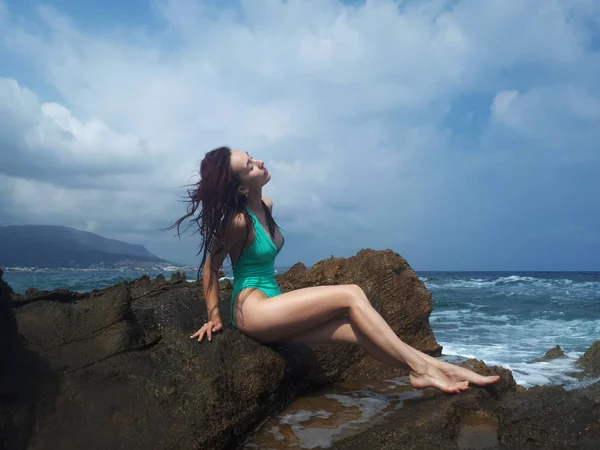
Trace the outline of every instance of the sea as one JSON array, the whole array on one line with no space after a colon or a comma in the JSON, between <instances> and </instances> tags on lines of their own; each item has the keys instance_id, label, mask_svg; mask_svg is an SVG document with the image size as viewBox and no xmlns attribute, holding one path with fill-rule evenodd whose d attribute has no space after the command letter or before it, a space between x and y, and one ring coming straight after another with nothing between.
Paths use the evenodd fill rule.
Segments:
<instances>
[{"instance_id":1,"label":"sea","mask_svg":"<svg viewBox=\"0 0 600 450\"><path fill-rule=\"evenodd\" d=\"M489 365L498 365L510 369L517 382L526 387L541 385L575 385L579 382L568 374L578 369L573 364L595 341L600 340L600 272L416 272L432 294L433 311L430 317L430 323L437 341L442 346L446 359L457 361L466 358L477 358ZM189 282L196 279L196 267L180 267L170 266L139 270L132 269L108 270L5 268L4 278L17 293L24 293L26 289L32 287L42 290L63 288L83 292L110 286L124 280L133 280L145 274L154 277L160 273L167 277L176 272L185 272ZM568 357L544 362L531 362L559 344ZM288 267L277 267L277 272L284 273Z\"/></svg>"}]
</instances>

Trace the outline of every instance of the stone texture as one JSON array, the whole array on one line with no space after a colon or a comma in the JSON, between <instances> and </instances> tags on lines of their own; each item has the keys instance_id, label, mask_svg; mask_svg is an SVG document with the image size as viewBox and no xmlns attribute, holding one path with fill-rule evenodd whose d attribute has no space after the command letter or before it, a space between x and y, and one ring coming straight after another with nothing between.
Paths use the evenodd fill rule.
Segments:
<instances>
[{"instance_id":1,"label":"stone texture","mask_svg":"<svg viewBox=\"0 0 600 450\"><path fill-rule=\"evenodd\" d=\"M545 353L543 357L539 358L536 358L528 362L532 363L547 361L560 358L566 357L565 353L559 345L556 345L556 346L550 349Z\"/></svg>"},{"instance_id":2,"label":"stone texture","mask_svg":"<svg viewBox=\"0 0 600 450\"><path fill-rule=\"evenodd\" d=\"M229 301L232 284L221 281L221 310L226 327L210 342L199 343L188 338L207 318L200 282L187 282L184 276L177 275L168 280L162 275L153 280L146 276L135 281L84 294L60 290L50 292L31 290L25 295L12 296L13 313L10 334L16 340L16 323L23 338L20 353L29 352L47 363L47 371L33 371L32 376L45 379L50 372L61 379L53 394L33 399L30 430L16 425L28 439L26 448L97 449L114 448L143 449L151 448L220 449L236 447L261 422L304 391L340 380L367 376L382 377L398 373L377 364L359 349L351 346L319 346L312 348L296 345L260 345L229 325ZM439 353L441 348L435 341L428 320L431 308L430 294L403 258L391 252L362 251L353 258L328 260L318 264L309 271L299 266L278 278L284 291L309 285L357 283L364 288L374 305L406 341L429 353ZM5 389L15 389L6 383Z\"/></svg>"},{"instance_id":3,"label":"stone texture","mask_svg":"<svg viewBox=\"0 0 600 450\"><path fill-rule=\"evenodd\" d=\"M583 370L583 375L586 377L600 377L600 341L595 342L578 360L576 364Z\"/></svg>"},{"instance_id":4,"label":"stone texture","mask_svg":"<svg viewBox=\"0 0 600 450\"><path fill-rule=\"evenodd\" d=\"M484 448L507 449L600 449L600 409L598 405L599 382L588 388L569 392L558 386L526 388L516 387L510 371L497 367L488 367L478 361L466 361L464 365L484 374L498 373L502 378L498 384L484 389L474 386L459 395L446 395L429 389L423 398L405 402L405 406L389 415L384 422L377 424L367 431L336 443L333 448L337 450L396 449L416 450Z\"/></svg>"},{"instance_id":5,"label":"stone texture","mask_svg":"<svg viewBox=\"0 0 600 450\"><path fill-rule=\"evenodd\" d=\"M441 355L442 348L436 341L429 323L429 317L432 311L431 294L404 258L389 250L383 251L375 251L366 249L360 251L356 256L348 258L331 258L318 262L309 270L301 263L296 264L287 272L276 279L283 292L313 286L347 284L357 284L362 288L373 305L399 337L408 344L426 353L433 355ZM345 365L341 376L345 379L367 379L377 377L390 377L406 374L406 371L386 366L374 360L360 348L350 345L322 346L314 346L325 372L337 371L341 354Z\"/></svg>"}]
</instances>

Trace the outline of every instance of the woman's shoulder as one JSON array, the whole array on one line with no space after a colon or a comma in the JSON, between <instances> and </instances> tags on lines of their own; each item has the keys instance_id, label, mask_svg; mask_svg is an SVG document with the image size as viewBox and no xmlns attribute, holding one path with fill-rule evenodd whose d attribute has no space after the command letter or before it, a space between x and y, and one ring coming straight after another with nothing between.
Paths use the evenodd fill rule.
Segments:
<instances>
[{"instance_id":1,"label":"woman's shoulder","mask_svg":"<svg viewBox=\"0 0 600 450\"><path fill-rule=\"evenodd\" d=\"M234 213L233 214L230 220L229 227L229 231L234 232L238 232L242 230L245 230L246 226L246 217L244 213L240 211Z\"/></svg>"},{"instance_id":2,"label":"woman's shoulder","mask_svg":"<svg viewBox=\"0 0 600 450\"><path fill-rule=\"evenodd\" d=\"M272 211L273 205L272 200L267 197L262 197L262 199L263 203L267 206L270 212L272 213Z\"/></svg>"}]
</instances>

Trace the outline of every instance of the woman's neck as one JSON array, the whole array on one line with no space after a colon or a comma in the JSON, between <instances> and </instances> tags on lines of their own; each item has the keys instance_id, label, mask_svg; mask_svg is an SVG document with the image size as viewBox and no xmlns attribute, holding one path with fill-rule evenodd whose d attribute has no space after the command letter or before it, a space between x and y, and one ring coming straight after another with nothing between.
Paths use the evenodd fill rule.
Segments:
<instances>
[{"instance_id":1,"label":"woman's neck","mask_svg":"<svg viewBox=\"0 0 600 450\"><path fill-rule=\"evenodd\" d=\"M262 189L260 189L256 191L253 190L248 193L247 202L247 207L251 209L253 212L262 211Z\"/></svg>"}]
</instances>

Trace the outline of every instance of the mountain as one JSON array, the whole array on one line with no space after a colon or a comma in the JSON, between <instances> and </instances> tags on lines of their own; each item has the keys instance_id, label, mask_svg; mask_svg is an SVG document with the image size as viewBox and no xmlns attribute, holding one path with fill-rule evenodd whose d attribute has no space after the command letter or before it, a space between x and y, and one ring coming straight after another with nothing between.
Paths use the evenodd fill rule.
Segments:
<instances>
[{"instance_id":1,"label":"mountain","mask_svg":"<svg viewBox=\"0 0 600 450\"><path fill-rule=\"evenodd\" d=\"M17 225L15 226L0 226L0 266L4 267L85 268L97 267L101 268L120 267L134 264L138 266L142 263L169 263L152 254L142 246L105 238L97 234L62 226L34 225Z\"/></svg>"}]
</instances>

